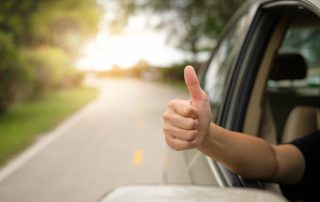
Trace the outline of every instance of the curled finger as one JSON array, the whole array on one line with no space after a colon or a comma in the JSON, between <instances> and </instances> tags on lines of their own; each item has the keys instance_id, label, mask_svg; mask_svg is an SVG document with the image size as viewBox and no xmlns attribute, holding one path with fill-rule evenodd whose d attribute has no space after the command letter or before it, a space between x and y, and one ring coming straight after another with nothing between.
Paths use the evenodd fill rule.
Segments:
<instances>
[{"instance_id":1,"label":"curled finger","mask_svg":"<svg viewBox=\"0 0 320 202\"><path fill-rule=\"evenodd\" d=\"M182 140L174 137L172 136L166 136L166 141L169 146L178 151L189 149L193 148L193 146L191 142L189 141Z\"/></svg>"}]
</instances>

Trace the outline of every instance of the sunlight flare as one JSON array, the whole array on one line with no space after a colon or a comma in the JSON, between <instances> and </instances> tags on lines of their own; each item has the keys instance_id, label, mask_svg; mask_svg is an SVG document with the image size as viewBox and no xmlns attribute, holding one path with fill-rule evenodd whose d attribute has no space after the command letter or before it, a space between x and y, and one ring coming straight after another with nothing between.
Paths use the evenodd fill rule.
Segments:
<instances>
[{"instance_id":1,"label":"sunlight flare","mask_svg":"<svg viewBox=\"0 0 320 202\"><path fill-rule=\"evenodd\" d=\"M165 36L163 33L146 30L127 29L125 32L113 35L102 29L95 38L87 42L80 50L81 53L79 58L76 63L77 67L84 70L110 70L115 65L122 68L130 68L141 60L145 61L152 65L167 65L177 61L181 61L185 56L185 54L165 44Z\"/></svg>"}]
</instances>

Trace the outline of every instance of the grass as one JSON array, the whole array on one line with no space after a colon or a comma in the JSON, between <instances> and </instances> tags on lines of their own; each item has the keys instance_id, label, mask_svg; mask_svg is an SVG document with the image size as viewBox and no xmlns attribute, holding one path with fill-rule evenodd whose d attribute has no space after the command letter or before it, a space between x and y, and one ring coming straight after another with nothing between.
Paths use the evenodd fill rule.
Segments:
<instances>
[{"instance_id":1,"label":"grass","mask_svg":"<svg viewBox=\"0 0 320 202\"><path fill-rule=\"evenodd\" d=\"M14 105L4 116L0 117L0 165L3 165L11 157L20 152L35 141L35 140L39 135L48 131L56 126L67 117L95 98L97 94L97 90L93 88L89 88L81 87L82 88L67 89L51 92L41 98L23 103Z\"/></svg>"}]
</instances>

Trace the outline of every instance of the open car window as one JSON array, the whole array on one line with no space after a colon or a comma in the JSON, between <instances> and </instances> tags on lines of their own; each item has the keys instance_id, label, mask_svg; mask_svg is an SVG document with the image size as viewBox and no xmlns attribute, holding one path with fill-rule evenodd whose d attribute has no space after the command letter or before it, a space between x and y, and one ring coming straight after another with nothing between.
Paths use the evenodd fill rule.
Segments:
<instances>
[{"instance_id":1,"label":"open car window","mask_svg":"<svg viewBox=\"0 0 320 202\"><path fill-rule=\"evenodd\" d=\"M320 59L319 55L320 51L320 22L319 18L310 12L301 9L300 14L295 13L290 20L290 23L280 47L275 56L270 72L269 78L267 84L267 101L271 109L272 121L274 124L278 143L282 142L282 138L287 119L290 113L295 107L302 106L314 107L319 108L320 106L319 98L320 94Z\"/></svg>"},{"instance_id":2,"label":"open car window","mask_svg":"<svg viewBox=\"0 0 320 202\"><path fill-rule=\"evenodd\" d=\"M299 80L293 81L286 79L276 82L271 80L268 83L268 87L271 89L281 88L285 88L314 87L320 87L320 59L319 55L320 51L320 25L311 25L295 27L291 26L287 32L281 48L280 47L279 53L297 53L301 54L305 61L307 66L307 74L305 78ZM315 93L319 93L320 91L314 91Z\"/></svg>"}]
</instances>

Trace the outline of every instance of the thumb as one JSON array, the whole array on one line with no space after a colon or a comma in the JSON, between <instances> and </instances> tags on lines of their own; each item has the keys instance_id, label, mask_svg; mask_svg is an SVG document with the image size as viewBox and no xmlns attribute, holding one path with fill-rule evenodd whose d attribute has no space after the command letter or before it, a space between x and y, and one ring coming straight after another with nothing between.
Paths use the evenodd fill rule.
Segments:
<instances>
[{"instance_id":1,"label":"thumb","mask_svg":"<svg viewBox=\"0 0 320 202\"><path fill-rule=\"evenodd\" d=\"M201 100L203 97L203 92L199 84L199 82L195 71L193 67L189 65L185 67L184 72L184 77L186 85L190 94L192 100Z\"/></svg>"}]
</instances>

